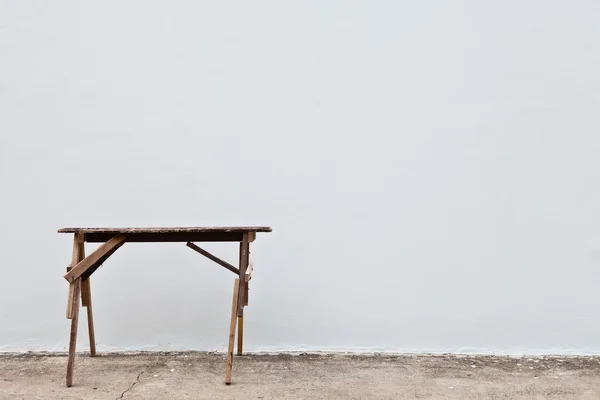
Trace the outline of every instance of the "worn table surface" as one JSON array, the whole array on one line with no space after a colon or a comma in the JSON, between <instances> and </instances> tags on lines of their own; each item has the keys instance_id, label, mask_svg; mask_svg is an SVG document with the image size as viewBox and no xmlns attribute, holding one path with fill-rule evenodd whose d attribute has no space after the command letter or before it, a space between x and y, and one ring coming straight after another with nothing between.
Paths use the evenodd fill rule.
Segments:
<instances>
[{"instance_id":1,"label":"worn table surface","mask_svg":"<svg viewBox=\"0 0 600 400\"><path fill-rule=\"evenodd\" d=\"M209 232L231 232L235 233L244 232L270 232L272 231L270 227L262 226L243 226L239 227L157 227L135 228L131 227L111 228L63 228L58 230L59 233L110 233L114 234L139 233L186 233Z\"/></svg>"},{"instance_id":2,"label":"worn table surface","mask_svg":"<svg viewBox=\"0 0 600 400\"><path fill-rule=\"evenodd\" d=\"M271 228L264 226L238 226L234 227L158 227L136 228L131 227L111 228L65 228L57 230L60 233L78 233L85 234L85 242L105 242L117 235L124 235L127 242L185 242L189 241L194 242L232 242L241 241L243 233L258 232L271 232Z\"/></svg>"}]
</instances>

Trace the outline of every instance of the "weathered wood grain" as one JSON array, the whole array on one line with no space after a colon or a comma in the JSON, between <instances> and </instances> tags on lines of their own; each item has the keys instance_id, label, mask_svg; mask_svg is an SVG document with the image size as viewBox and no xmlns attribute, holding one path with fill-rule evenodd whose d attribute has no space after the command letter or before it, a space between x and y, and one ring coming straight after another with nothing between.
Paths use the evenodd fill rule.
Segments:
<instances>
[{"instance_id":1,"label":"weathered wood grain","mask_svg":"<svg viewBox=\"0 0 600 400\"><path fill-rule=\"evenodd\" d=\"M75 233L73 238L72 257L71 265L67 266L67 274L72 270L72 266L77 264L79 262L84 258L84 254L82 252L84 248L84 238L85 234L81 233ZM70 282L67 305L66 314L66 318L71 319L72 317L72 310L74 290L74 286L72 282Z\"/></svg>"},{"instance_id":2,"label":"weathered wood grain","mask_svg":"<svg viewBox=\"0 0 600 400\"><path fill-rule=\"evenodd\" d=\"M117 234L140 233L180 233L203 232L236 232L240 233L251 232L270 232L273 230L269 227L263 226L239 226L237 227L160 227L138 228L133 227L111 228L63 228L58 230L59 233L107 233L115 235Z\"/></svg>"},{"instance_id":3,"label":"weathered wood grain","mask_svg":"<svg viewBox=\"0 0 600 400\"><path fill-rule=\"evenodd\" d=\"M237 321L238 327L238 331L237 350L237 356L241 356L243 352L243 316L238 316L238 323Z\"/></svg>"},{"instance_id":4,"label":"weathered wood grain","mask_svg":"<svg viewBox=\"0 0 600 400\"><path fill-rule=\"evenodd\" d=\"M225 382L228 386L231 383L232 373L233 353L234 349L235 332L238 302L239 286L240 279L236 277L234 284L230 325L228 346L228 350L226 364L226 373Z\"/></svg>"},{"instance_id":5,"label":"weathered wood grain","mask_svg":"<svg viewBox=\"0 0 600 400\"><path fill-rule=\"evenodd\" d=\"M96 353L95 339L95 335L93 317L93 313L91 295L91 287L90 278L88 278L84 281L82 281L82 304L85 297L86 301L87 320L88 328L88 332L90 347L90 357L95 357ZM87 294L83 297L83 288L85 284Z\"/></svg>"},{"instance_id":6,"label":"weathered wood grain","mask_svg":"<svg viewBox=\"0 0 600 400\"><path fill-rule=\"evenodd\" d=\"M66 385L68 387L72 386L72 381L75 357L76 353L76 346L78 325L79 307L79 301L81 285L81 279L79 278L73 282L74 288L73 292L72 305L72 313L70 335L68 360L67 364Z\"/></svg>"},{"instance_id":7,"label":"weathered wood grain","mask_svg":"<svg viewBox=\"0 0 600 400\"><path fill-rule=\"evenodd\" d=\"M246 291L247 284L245 275L248 266L249 258L249 247L248 234L244 233L240 248L240 266L239 271L240 287L238 311L238 316L243 316L243 310L245 303L245 297L247 290Z\"/></svg>"}]
</instances>

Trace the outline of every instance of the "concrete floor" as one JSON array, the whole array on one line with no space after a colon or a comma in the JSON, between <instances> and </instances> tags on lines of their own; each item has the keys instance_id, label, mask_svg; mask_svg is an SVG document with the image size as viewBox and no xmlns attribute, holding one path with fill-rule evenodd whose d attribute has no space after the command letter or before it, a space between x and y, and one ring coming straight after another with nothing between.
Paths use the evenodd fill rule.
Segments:
<instances>
[{"instance_id":1,"label":"concrete floor","mask_svg":"<svg viewBox=\"0 0 600 400\"><path fill-rule=\"evenodd\" d=\"M0 399L243 399L562 399L600 399L600 357L562 357L518 358L483 356L411 356L316 354L245 355L234 359L233 384L227 387L224 383L224 354L190 352L186 353L156 353L112 354L91 358L80 355L76 360L73 388L65 388L66 355L62 354L44 354L0 355Z\"/></svg>"}]
</instances>

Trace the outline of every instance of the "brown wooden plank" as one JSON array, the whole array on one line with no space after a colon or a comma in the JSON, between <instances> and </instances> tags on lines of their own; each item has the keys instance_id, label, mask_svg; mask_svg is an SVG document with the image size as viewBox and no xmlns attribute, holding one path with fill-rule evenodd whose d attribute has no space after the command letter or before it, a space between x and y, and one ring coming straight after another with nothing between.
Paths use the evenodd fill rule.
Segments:
<instances>
[{"instance_id":1,"label":"brown wooden plank","mask_svg":"<svg viewBox=\"0 0 600 400\"><path fill-rule=\"evenodd\" d=\"M81 233L75 233L73 238L72 257L71 265L67 266L67 273L69 273L72 265L75 265L85 257L82 253L84 246L84 238L85 234ZM71 319L72 317L72 309L74 290L74 286L72 282L70 282L68 294L67 307L66 314L66 318Z\"/></svg>"},{"instance_id":2,"label":"brown wooden plank","mask_svg":"<svg viewBox=\"0 0 600 400\"><path fill-rule=\"evenodd\" d=\"M246 271L245 277L244 300L244 306L247 306L248 304L249 285L247 280L248 268ZM241 266L242 254L242 249L243 243L240 243L240 255L239 253L240 259L240 264Z\"/></svg>"},{"instance_id":3,"label":"brown wooden plank","mask_svg":"<svg viewBox=\"0 0 600 400\"><path fill-rule=\"evenodd\" d=\"M120 247L124 244L126 238L122 235L117 235L99 247L87 257L80 261L64 276L66 280L72 283L78 278L80 278L89 268L97 267L107 258L111 255Z\"/></svg>"},{"instance_id":4,"label":"brown wooden plank","mask_svg":"<svg viewBox=\"0 0 600 400\"><path fill-rule=\"evenodd\" d=\"M79 308L79 301L81 285L81 279L79 278L73 282L74 288L72 300L72 313L70 334L69 347L69 352L67 366L66 382L66 386L68 387L72 386L72 381L75 357L76 353L76 345L78 324Z\"/></svg>"},{"instance_id":5,"label":"brown wooden plank","mask_svg":"<svg viewBox=\"0 0 600 400\"><path fill-rule=\"evenodd\" d=\"M245 302L246 286L245 274L248 266L249 256L249 249L248 234L244 233L240 248L240 271L239 275L240 283L238 313L239 316L243 316L243 309Z\"/></svg>"},{"instance_id":6,"label":"brown wooden plank","mask_svg":"<svg viewBox=\"0 0 600 400\"><path fill-rule=\"evenodd\" d=\"M84 283L86 283L87 289L87 296L86 304L88 330L90 349L90 357L94 357L96 355L95 336L93 317L93 313L91 295L91 289L90 278L89 278L82 282L82 289ZM84 297L82 295L82 303Z\"/></svg>"},{"instance_id":7,"label":"brown wooden plank","mask_svg":"<svg viewBox=\"0 0 600 400\"><path fill-rule=\"evenodd\" d=\"M238 304L239 284L240 280L236 277L234 284L230 325L229 333L228 350L226 364L226 373L225 382L228 386L231 382L232 376L232 369L233 357L235 334L237 311Z\"/></svg>"},{"instance_id":8,"label":"brown wooden plank","mask_svg":"<svg viewBox=\"0 0 600 400\"><path fill-rule=\"evenodd\" d=\"M72 316L72 299L74 292L74 285L73 283L69 283L68 294L67 304L66 313L66 318L71 320ZM71 267L67 267L67 272L69 272Z\"/></svg>"},{"instance_id":9,"label":"brown wooden plank","mask_svg":"<svg viewBox=\"0 0 600 400\"><path fill-rule=\"evenodd\" d=\"M81 278L81 303L83 307L86 307L88 330L89 337L90 343L90 356L93 357L96 355L95 339L93 319L93 315L91 297L91 283L89 278L85 279ZM85 242L82 238L79 243L79 254L80 260L85 258ZM67 269L70 270L70 265Z\"/></svg>"},{"instance_id":10,"label":"brown wooden plank","mask_svg":"<svg viewBox=\"0 0 600 400\"><path fill-rule=\"evenodd\" d=\"M250 232L271 232L272 228L265 226L233 226L225 227L211 226L209 227L146 227L138 228L134 227L90 228L63 228L58 230L59 233L107 233L112 235L132 233L186 233L209 232L235 232L239 233Z\"/></svg>"},{"instance_id":11,"label":"brown wooden plank","mask_svg":"<svg viewBox=\"0 0 600 400\"><path fill-rule=\"evenodd\" d=\"M251 280L252 276L253 269L253 265L252 261L249 261L247 269L245 275L245 285L244 302L244 306L248 306L249 302L249 281ZM250 260L250 252L249 250L248 255L248 256Z\"/></svg>"},{"instance_id":12,"label":"brown wooden plank","mask_svg":"<svg viewBox=\"0 0 600 400\"><path fill-rule=\"evenodd\" d=\"M213 255L207 251L194 244L195 243L188 242L187 247L191 248L200 254L220 265L238 275L239 275L239 269L235 267L227 262Z\"/></svg>"},{"instance_id":13,"label":"brown wooden plank","mask_svg":"<svg viewBox=\"0 0 600 400\"><path fill-rule=\"evenodd\" d=\"M82 307L87 307L89 303L88 301L89 299L89 279L85 279L87 280L82 280L81 285L81 303Z\"/></svg>"},{"instance_id":14,"label":"brown wooden plank","mask_svg":"<svg viewBox=\"0 0 600 400\"><path fill-rule=\"evenodd\" d=\"M243 316L238 316L238 322L237 320L238 326L238 332L237 351L237 355L240 356L243 354Z\"/></svg>"}]
</instances>

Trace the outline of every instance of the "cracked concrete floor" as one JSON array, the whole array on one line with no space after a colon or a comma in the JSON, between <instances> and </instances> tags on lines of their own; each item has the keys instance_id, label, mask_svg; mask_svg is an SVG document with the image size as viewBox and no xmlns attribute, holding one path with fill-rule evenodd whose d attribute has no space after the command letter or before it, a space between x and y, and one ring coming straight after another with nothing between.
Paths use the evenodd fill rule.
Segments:
<instances>
[{"instance_id":1,"label":"cracked concrete floor","mask_svg":"<svg viewBox=\"0 0 600 400\"><path fill-rule=\"evenodd\" d=\"M558 357L521 358L486 356L414 356L315 354L246 355L234 359L233 382L231 386L224 385L224 354L188 352L184 353L155 353L109 354L91 358L80 355L76 358L73 388L65 388L66 355L62 354L0 354L0 399L242 399L517 399L600 399L600 357Z\"/></svg>"}]
</instances>

